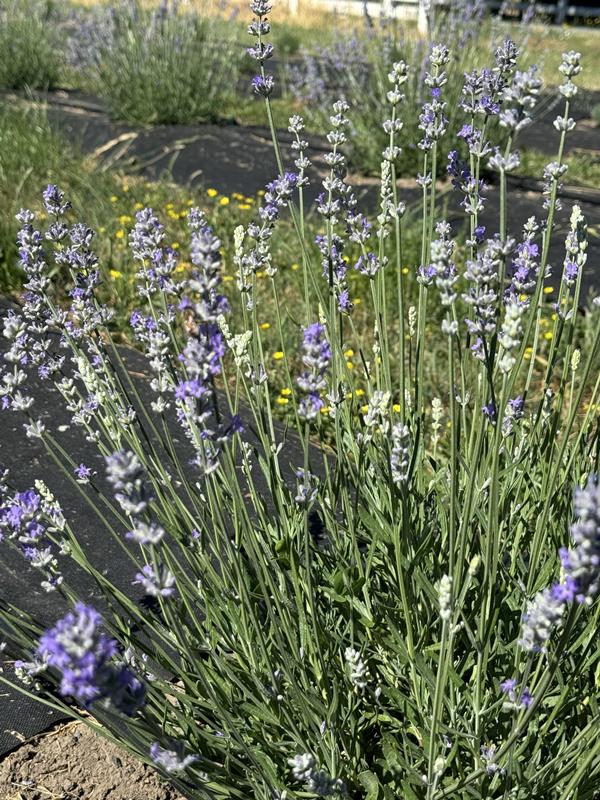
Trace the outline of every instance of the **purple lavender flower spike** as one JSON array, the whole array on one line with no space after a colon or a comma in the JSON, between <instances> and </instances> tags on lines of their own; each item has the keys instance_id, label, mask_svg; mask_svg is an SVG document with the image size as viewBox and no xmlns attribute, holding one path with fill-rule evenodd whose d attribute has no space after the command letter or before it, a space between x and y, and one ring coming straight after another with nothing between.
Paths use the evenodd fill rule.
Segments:
<instances>
[{"instance_id":1,"label":"purple lavender flower spike","mask_svg":"<svg viewBox=\"0 0 600 800\"><path fill-rule=\"evenodd\" d=\"M144 208L136 213L136 223L129 236L129 242L134 258L141 261L152 260L157 250L162 246L165 236L164 228L155 215L151 208Z\"/></svg>"},{"instance_id":2,"label":"purple lavender flower spike","mask_svg":"<svg viewBox=\"0 0 600 800\"><path fill-rule=\"evenodd\" d=\"M252 87L257 94L267 97L272 93L274 86L274 79L272 75L264 75L263 65L265 61L272 57L274 52L273 44L262 42L262 36L270 33L270 24L267 17L272 8L271 4L265 0L251 0L250 9L254 15L251 23L248 28L248 33L257 39L255 46L247 48L247 53L261 65L261 75L255 76L252 81Z\"/></svg>"},{"instance_id":3,"label":"purple lavender flower spike","mask_svg":"<svg viewBox=\"0 0 600 800\"><path fill-rule=\"evenodd\" d=\"M64 193L55 185L49 184L43 193L43 199L45 208L48 214L58 217L66 213L71 207L71 203L65 199Z\"/></svg>"},{"instance_id":4,"label":"purple lavender flower spike","mask_svg":"<svg viewBox=\"0 0 600 800\"><path fill-rule=\"evenodd\" d=\"M492 424L496 423L497 416L497 412L495 404L491 401L482 407L482 412L485 418Z\"/></svg>"},{"instance_id":5,"label":"purple lavender flower spike","mask_svg":"<svg viewBox=\"0 0 600 800\"><path fill-rule=\"evenodd\" d=\"M570 220L570 229L565 241L565 249L566 253L564 262L563 275L563 281L565 285L569 290L575 285L582 270L587 260L587 228L586 221L579 206L575 205L573 208Z\"/></svg>"},{"instance_id":6,"label":"purple lavender flower spike","mask_svg":"<svg viewBox=\"0 0 600 800\"><path fill-rule=\"evenodd\" d=\"M441 87L447 83L447 76L444 69L449 59L449 50L443 45L433 44L430 55L430 71L426 72L424 82L430 88L431 96L431 102L425 103L419 118L419 128L423 133L423 137L418 143L418 147L424 151L430 151L435 143L443 136L446 131L448 121L444 113L446 105L441 99Z\"/></svg>"},{"instance_id":7,"label":"purple lavender flower spike","mask_svg":"<svg viewBox=\"0 0 600 800\"><path fill-rule=\"evenodd\" d=\"M451 306L455 302L456 296L454 286L458 278L455 265L452 259L455 244L451 237L451 229L449 224L445 222L439 222L435 228L438 238L432 241L430 249L431 263L430 267L434 273L436 286L440 292L441 304L446 307Z\"/></svg>"},{"instance_id":8,"label":"purple lavender flower spike","mask_svg":"<svg viewBox=\"0 0 600 800\"><path fill-rule=\"evenodd\" d=\"M591 476L584 489L576 488L574 495L574 514L576 520L571 527L571 534L576 546L570 550L562 547L560 554L563 568L567 577L567 581L572 586L573 598L579 603L591 604L600 590L600 483L597 476Z\"/></svg>"},{"instance_id":9,"label":"purple lavender flower spike","mask_svg":"<svg viewBox=\"0 0 600 800\"><path fill-rule=\"evenodd\" d=\"M298 468L295 473L297 480L297 489L295 499L297 505L309 507L315 501L318 491L318 479L310 471L306 472L303 468Z\"/></svg>"},{"instance_id":10,"label":"purple lavender flower spike","mask_svg":"<svg viewBox=\"0 0 600 800\"><path fill-rule=\"evenodd\" d=\"M274 87L274 78L270 75L261 76L257 75L252 79L251 84L255 93L267 98L272 94Z\"/></svg>"},{"instance_id":11,"label":"purple lavender flower spike","mask_svg":"<svg viewBox=\"0 0 600 800\"><path fill-rule=\"evenodd\" d=\"M518 682L515 678L505 679L500 685L500 688L505 695L506 693L509 703L516 708L528 708L533 700L533 698L527 686L517 692Z\"/></svg>"},{"instance_id":12,"label":"purple lavender flower spike","mask_svg":"<svg viewBox=\"0 0 600 800\"><path fill-rule=\"evenodd\" d=\"M534 64L528 70L515 72L510 86L506 87L503 92L503 103L504 107L500 114L500 124L507 129L514 135L531 123L531 112L537 100L541 87L541 81L537 76L537 68Z\"/></svg>"},{"instance_id":13,"label":"purple lavender flower spike","mask_svg":"<svg viewBox=\"0 0 600 800\"><path fill-rule=\"evenodd\" d=\"M305 394L299 405L299 415L307 421L315 418L324 404L319 394L327 387L326 375L332 358L330 345L326 338L324 325L316 322L304 329L303 352L303 361L307 368L297 379L298 386Z\"/></svg>"},{"instance_id":14,"label":"purple lavender flower spike","mask_svg":"<svg viewBox=\"0 0 600 800\"><path fill-rule=\"evenodd\" d=\"M126 538L134 541L142 545L146 545L150 544L155 545L162 539L165 534L165 530L161 526L154 522L147 523L140 520L135 519L133 529L126 534Z\"/></svg>"},{"instance_id":15,"label":"purple lavender flower spike","mask_svg":"<svg viewBox=\"0 0 600 800\"><path fill-rule=\"evenodd\" d=\"M106 457L107 478L115 490L115 497L126 514L137 515L143 513L147 508L152 495L146 484L146 473L137 455L130 451L122 450Z\"/></svg>"},{"instance_id":16,"label":"purple lavender flower spike","mask_svg":"<svg viewBox=\"0 0 600 800\"><path fill-rule=\"evenodd\" d=\"M476 259L467 261L465 275L470 284L468 292L462 295L464 301L471 307L473 313L465 321L470 334L485 341L496 330L498 293L497 291L498 273L501 254L501 246L498 240L490 239L482 253L477 255Z\"/></svg>"},{"instance_id":17,"label":"purple lavender flower spike","mask_svg":"<svg viewBox=\"0 0 600 800\"><path fill-rule=\"evenodd\" d=\"M546 647L554 629L559 625L562 620L569 595L564 586L559 584L549 588L547 588L538 593L527 605L527 610L524 616L519 644L522 649L531 652L546 652Z\"/></svg>"},{"instance_id":18,"label":"purple lavender flower spike","mask_svg":"<svg viewBox=\"0 0 600 800\"><path fill-rule=\"evenodd\" d=\"M273 56L274 50L273 45L269 43L264 43L260 42L253 46L246 48L246 53L251 57L258 61L264 61L271 58Z\"/></svg>"},{"instance_id":19,"label":"purple lavender flower spike","mask_svg":"<svg viewBox=\"0 0 600 800\"><path fill-rule=\"evenodd\" d=\"M8 488L4 487L0 492L0 543L6 537L12 541L32 567L39 570L43 576L40 586L49 593L57 589L63 583L63 578L59 570L52 539L46 533L50 527L57 531L63 530L66 523L60 505L51 497L43 497L32 489L16 493L11 497L5 497Z\"/></svg>"},{"instance_id":20,"label":"purple lavender flower spike","mask_svg":"<svg viewBox=\"0 0 600 800\"><path fill-rule=\"evenodd\" d=\"M128 715L134 714L145 703L145 687L125 665L115 660L118 653L117 642L106 635L101 629L102 620L100 615L95 609L78 602L72 611L41 636L36 655L49 666L59 671L61 679L60 692L63 696L71 696L89 708L94 703L101 702Z\"/></svg>"}]
</instances>

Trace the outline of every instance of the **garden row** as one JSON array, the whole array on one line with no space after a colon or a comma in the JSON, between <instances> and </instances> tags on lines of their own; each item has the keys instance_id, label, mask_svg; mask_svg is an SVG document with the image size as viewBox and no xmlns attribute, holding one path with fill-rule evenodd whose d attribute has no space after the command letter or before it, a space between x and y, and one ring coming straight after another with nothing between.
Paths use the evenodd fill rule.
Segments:
<instances>
[{"instance_id":1,"label":"garden row","mask_svg":"<svg viewBox=\"0 0 600 800\"><path fill-rule=\"evenodd\" d=\"M150 6L135 0L120 3L58 4L45 0L8 0L0 10L0 89L47 89L69 87L98 96L113 118L135 123L189 124L204 121L263 122L260 107L248 92L252 71L252 58L244 43L244 26L234 5L184 4L169 0ZM302 45L298 29L286 21L274 41L277 56L265 53L277 76L272 106L277 126L285 129L290 114L301 113L310 132L326 134L331 103L343 96L352 109L353 124L348 136L348 162L365 173L378 174L385 133L371 121L384 119L386 103L386 77L394 60L403 59L413 67L406 87L405 138L411 140L416 136L420 108L427 93L424 78L428 62L428 47L411 25L384 19L344 20L327 14L305 30ZM480 0L461 0L440 16L430 39L452 47L452 68L449 72L447 116L453 129L462 117L458 106L463 73L484 64L508 32L522 49L524 67L536 60L543 78L553 83L566 35L531 24L509 25L487 14ZM570 32L568 46L590 51L588 86L596 89L597 38L589 29L584 37L577 30ZM412 176L419 163L418 150L407 146L400 157L399 171ZM442 142L437 173L444 173L448 149Z\"/></svg>"}]
</instances>

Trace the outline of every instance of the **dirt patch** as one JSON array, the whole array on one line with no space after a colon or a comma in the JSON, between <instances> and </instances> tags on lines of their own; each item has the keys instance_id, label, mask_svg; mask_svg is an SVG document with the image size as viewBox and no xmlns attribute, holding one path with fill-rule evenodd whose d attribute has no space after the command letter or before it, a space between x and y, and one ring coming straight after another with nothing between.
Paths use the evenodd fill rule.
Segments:
<instances>
[{"instance_id":1,"label":"dirt patch","mask_svg":"<svg viewBox=\"0 0 600 800\"><path fill-rule=\"evenodd\" d=\"M5 757L0 763L0 800L185 800L182 796L163 782L156 773L80 723L69 723L29 741Z\"/></svg>"}]
</instances>

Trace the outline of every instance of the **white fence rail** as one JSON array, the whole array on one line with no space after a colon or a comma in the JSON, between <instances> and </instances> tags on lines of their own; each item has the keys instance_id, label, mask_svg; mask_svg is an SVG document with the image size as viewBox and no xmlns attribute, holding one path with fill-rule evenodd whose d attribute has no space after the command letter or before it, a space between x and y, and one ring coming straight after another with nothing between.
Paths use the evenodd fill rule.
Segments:
<instances>
[{"instance_id":1,"label":"white fence rail","mask_svg":"<svg viewBox=\"0 0 600 800\"><path fill-rule=\"evenodd\" d=\"M310 5L341 13L360 15L366 12L372 16L377 16L383 11L387 16L405 19L416 19L426 13L422 0L310 0ZM566 0L556 0L556 2L547 2L535 3L535 11L546 16L556 23L561 25L568 19L579 18L591 19L596 18L600 19L600 6L572 5ZM508 0L487 0L488 7L495 11L503 10L507 13L516 12L526 13L531 10L531 3L526 0L522 2ZM289 9L292 14L297 14L301 13L302 0L288 0ZM434 4L440 6L446 6L451 4L451 0L447 3L443 1Z\"/></svg>"}]
</instances>

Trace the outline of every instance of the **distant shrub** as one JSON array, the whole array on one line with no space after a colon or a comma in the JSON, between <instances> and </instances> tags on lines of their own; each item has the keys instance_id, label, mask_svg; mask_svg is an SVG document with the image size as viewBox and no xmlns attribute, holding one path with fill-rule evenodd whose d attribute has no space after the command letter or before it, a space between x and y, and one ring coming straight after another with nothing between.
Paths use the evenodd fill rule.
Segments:
<instances>
[{"instance_id":1,"label":"distant shrub","mask_svg":"<svg viewBox=\"0 0 600 800\"><path fill-rule=\"evenodd\" d=\"M185 123L216 118L224 102L234 94L244 49L233 36L231 26L219 19L194 11L180 12L175 3L163 3L151 13L144 11L138 3L130 2L94 11L89 14L77 14L70 30L69 56L73 65L79 64L90 73L91 85L105 99L112 114L124 120L141 123Z\"/></svg>"},{"instance_id":2,"label":"distant shrub","mask_svg":"<svg viewBox=\"0 0 600 800\"><path fill-rule=\"evenodd\" d=\"M0 6L0 86L7 89L21 89L27 87L35 89L47 89L57 85L60 75L61 56L58 39L54 26L47 24L54 8L51 3L32 0L6 0Z\"/></svg>"}]
</instances>

